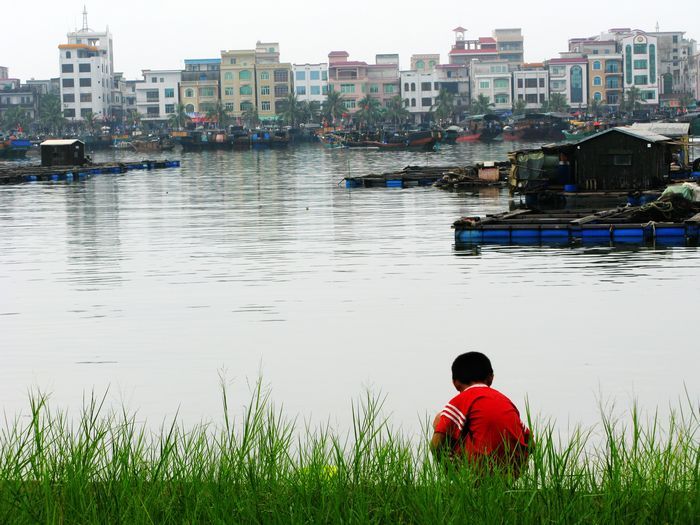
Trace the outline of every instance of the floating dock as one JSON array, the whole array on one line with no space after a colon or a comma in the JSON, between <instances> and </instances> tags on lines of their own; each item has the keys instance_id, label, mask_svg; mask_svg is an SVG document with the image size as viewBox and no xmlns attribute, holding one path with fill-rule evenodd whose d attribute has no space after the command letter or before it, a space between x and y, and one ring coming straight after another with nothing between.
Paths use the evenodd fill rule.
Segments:
<instances>
[{"instance_id":1,"label":"floating dock","mask_svg":"<svg viewBox=\"0 0 700 525\"><path fill-rule=\"evenodd\" d=\"M626 207L603 211L584 211L540 212L524 209L484 217L465 217L458 220L453 224L456 245L479 244L530 244L617 243L626 243L667 242L675 244L698 241L700 230L700 208L686 219L672 222L640 221L639 218L644 215L644 207Z\"/></svg>"},{"instance_id":2,"label":"floating dock","mask_svg":"<svg viewBox=\"0 0 700 525\"><path fill-rule=\"evenodd\" d=\"M68 181L83 180L90 177L103 174L119 174L134 170L150 170L180 167L180 160L144 160L137 162L88 164L81 166L51 166L12 164L0 164L0 184L13 184L29 182L50 181Z\"/></svg>"},{"instance_id":3,"label":"floating dock","mask_svg":"<svg viewBox=\"0 0 700 525\"><path fill-rule=\"evenodd\" d=\"M344 178L346 188L371 188L375 187L402 188L424 186L431 186L439 182L455 181L459 180L463 186L479 187L500 186L504 184L501 180L498 164L494 163L488 169L488 176L484 176L486 171L483 166L408 166L399 171Z\"/></svg>"}]
</instances>

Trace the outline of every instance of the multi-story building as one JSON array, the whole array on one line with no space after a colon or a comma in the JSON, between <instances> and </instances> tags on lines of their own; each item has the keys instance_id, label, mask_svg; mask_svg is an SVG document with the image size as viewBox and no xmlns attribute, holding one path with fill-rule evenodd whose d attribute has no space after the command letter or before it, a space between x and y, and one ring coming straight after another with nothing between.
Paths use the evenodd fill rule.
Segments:
<instances>
[{"instance_id":1,"label":"multi-story building","mask_svg":"<svg viewBox=\"0 0 700 525\"><path fill-rule=\"evenodd\" d=\"M291 63L280 63L280 56L279 43L274 43L257 42L255 56L255 68L258 99L257 104L258 116L260 120L275 120L280 113L287 97L292 91L292 68Z\"/></svg>"},{"instance_id":2,"label":"multi-story building","mask_svg":"<svg viewBox=\"0 0 700 525\"><path fill-rule=\"evenodd\" d=\"M255 48L246 50L221 51L221 100L226 111L233 117L240 119L245 112L256 107L257 103L255 79L256 55Z\"/></svg>"},{"instance_id":3,"label":"multi-story building","mask_svg":"<svg viewBox=\"0 0 700 525\"><path fill-rule=\"evenodd\" d=\"M525 102L525 109L530 110L535 110L541 108L549 99L549 74L543 63L535 63L531 64L524 64L517 70L512 73L513 77L513 105L517 100L521 100Z\"/></svg>"},{"instance_id":4,"label":"multi-story building","mask_svg":"<svg viewBox=\"0 0 700 525\"><path fill-rule=\"evenodd\" d=\"M621 39L624 76L624 87L626 91L634 87L640 91L642 104L654 106L659 104L659 62L657 38L640 31L635 31Z\"/></svg>"},{"instance_id":5,"label":"multi-story building","mask_svg":"<svg viewBox=\"0 0 700 525\"><path fill-rule=\"evenodd\" d=\"M182 79L180 83L180 101L185 107L185 111L191 118L198 119L214 108L220 99L219 91L220 83L220 74L221 58L212 58L210 59L185 59L185 69L182 73Z\"/></svg>"},{"instance_id":6,"label":"multi-story building","mask_svg":"<svg viewBox=\"0 0 700 525\"><path fill-rule=\"evenodd\" d=\"M503 29L495 29L493 32L493 38L496 42L499 60L505 60L512 64L521 65L524 61L524 38L520 28L507 28Z\"/></svg>"},{"instance_id":7,"label":"multi-story building","mask_svg":"<svg viewBox=\"0 0 700 525\"><path fill-rule=\"evenodd\" d=\"M70 120L80 120L91 114L102 120L111 118L112 91L114 70L113 65L113 51L112 36L109 31L99 32L89 29L87 25L87 13L83 11L83 26L81 30L67 34L67 43L59 45L59 53L62 105L64 117Z\"/></svg>"},{"instance_id":8,"label":"multi-story building","mask_svg":"<svg viewBox=\"0 0 700 525\"><path fill-rule=\"evenodd\" d=\"M142 121L161 122L165 121L176 112L176 108L179 103L179 88L182 72L178 70L148 70L142 70L143 80L136 85L136 106Z\"/></svg>"},{"instance_id":9,"label":"multi-story building","mask_svg":"<svg viewBox=\"0 0 700 525\"><path fill-rule=\"evenodd\" d=\"M27 85L17 88L0 91L0 121L2 121L5 112L11 108L16 107L21 108L30 119L35 119L38 114L38 106L40 95L32 88Z\"/></svg>"},{"instance_id":10,"label":"multi-story building","mask_svg":"<svg viewBox=\"0 0 700 525\"><path fill-rule=\"evenodd\" d=\"M367 90L368 76L368 63L360 61L348 61L349 55L346 51L333 51L328 55L329 61L329 91L335 91L339 93L343 96L345 107L348 113L354 113L357 109L357 102L363 98Z\"/></svg>"},{"instance_id":11,"label":"multi-story building","mask_svg":"<svg viewBox=\"0 0 700 525\"><path fill-rule=\"evenodd\" d=\"M436 77L440 89L452 94L454 98L455 110L457 114L464 114L467 110L471 101L471 87L469 66L457 64L444 64L436 66Z\"/></svg>"},{"instance_id":12,"label":"multi-story building","mask_svg":"<svg viewBox=\"0 0 700 525\"><path fill-rule=\"evenodd\" d=\"M300 101L323 103L327 95L328 89L328 63L320 63L318 64L294 64L292 67L294 83L294 90L297 97Z\"/></svg>"},{"instance_id":13,"label":"multi-story building","mask_svg":"<svg viewBox=\"0 0 700 525\"><path fill-rule=\"evenodd\" d=\"M401 88L401 96L403 100L404 106L410 113L415 123L421 123L429 120L430 113L435 103L435 98L439 95L440 85L437 69L429 72L413 71L403 71L400 76Z\"/></svg>"},{"instance_id":14,"label":"multi-story building","mask_svg":"<svg viewBox=\"0 0 700 525\"><path fill-rule=\"evenodd\" d=\"M368 94L372 97L378 99L381 105L386 107L391 99L401 94L399 64L399 54L378 54L375 58L375 64L367 66Z\"/></svg>"},{"instance_id":15,"label":"multi-story building","mask_svg":"<svg viewBox=\"0 0 700 525\"><path fill-rule=\"evenodd\" d=\"M499 58L498 46L495 38L491 37L482 37L476 40L467 40L465 37L466 29L462 27L458 27L453 30L455 34L455 43L452 47L449 53L449 63L453 64L469 66L474 59L487 60L495 60Z\"/></svg>"},{"instance_id":16,"label":"multi-story building","mask_svg":"<svg viewBox=\"0 0 700 525\"><path fill-rule=\"evenodd\" d=\"M60 78L53 78L51 79L43 80L31 79L26 81L26 85L30 87L35 90L38 94L43 95L60 95Z\"/></svg>"},{"instance_id":17,"label":"multi-story building","mask_svg":"<svg viewBox=\"0 0 700 525\"><path fill-rule=\"evenodd\" d=\"M136 102L136 87L142 82L138 80L128 80L124 79L122 84L122 97L124 112L124 116L138 112Z\"/></svg>"},{"instance_id":18,"label":"multi-story building","mask_svg":"<svg viewBox=\"0 0 700 525\"><path fill-rule=\"evenodd\" d=\"M696 41L685 37L685 32L676 31L668 32L655 31L647 34L657 39L657 51L659 63L659 73L660 101L662 106L679 107L682 95L691 95L694 91L692 80L693 72L693 58L697 52Z\"/></svg>"},{"instance_id":19,"label":"multi-story building","mask_svg":"<svg viewBox=\"0 0 700 525\"><path fill-rule=\"evenodd\" d=\"M612 111L616 110L619 106L623 98L623 78L622 55L617 53L609 54L588 54L588 70L589 82L588 86L589 94L589 101L594 100L607 106Z\"/></svg>"},{"instance_id":20,"label":"multi-story building","mask_svg":"<svg viewBox=\"0 0 700 525\"><path fill-rule=\"evenodd\" d=\"M509 62L505 60L473 60L471 64L471 79L472 85L471 92L473 97L477 98L481 95L488 97L489 101L494 104L493 109L497 111L508 111L512 109L512 75L509 66Z\"/></svg>"},{"instance_id":21,"label":"multi-story building","mask_svg":"<svg viewBox=\"0 0 700 525\"><path fill-rule=\"evenodd\" d=\"M692 71L693 79L692 83L694 91L692 96L697 100L700 96L700 52L693 57L692 62L693 66Z\"/></svg>"},{"instance_id":22,"label":"multi-story building","mask_svg":"<svg viewBox=\"0 0 700 525\"><path fill-rule=\"evenodd\" d=\"M550 98L555 92L564 96L568 105L573 109L582 109L587 108L589 99L588 88L588 59L579 54L570 53L562 53L562 55L572 55L551 59L545 62L549 75L549 82Z\"/></svg>"},{"instance_id":23,"label":"multi-story building","mask_svg":"<svg viewBox=\"0 0 700 525\"><path fill-rule=\"evenodd\" d=\"M426 73L434 71L437 66L440 65L440 54L415 54L411 56L410 63L410 70L420 73Z\"/></svg>"}]
</instances>

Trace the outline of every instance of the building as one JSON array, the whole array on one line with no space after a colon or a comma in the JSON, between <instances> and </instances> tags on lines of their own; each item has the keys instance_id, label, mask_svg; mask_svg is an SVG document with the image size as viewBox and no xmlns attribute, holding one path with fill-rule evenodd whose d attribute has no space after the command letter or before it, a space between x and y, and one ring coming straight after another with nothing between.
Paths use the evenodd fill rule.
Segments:
<instances>
[{"instance_id":1,"label":"building","mask_svg":"<svg viewBox=\"0 0 700 525\"><path fill-rule=\"evenodd\" d=\"M693 83L694 69L693 58L697 52L696 41L685 37L685 32L676 31L664 32L655 31L646 34L657 39L657 51L659 64L658 69L659 73L660 103L661 107L673 107L678 108L681 104L681 99L685 96L692 95L695 91Z\"/></svg>"},{"instance_id":2,"label":"building","mask_svg":"<svg viewBox=\"0 0 700 525\"><path fill-rule=\"evenodd\" d=\"M136 108L143 122L165 122L171 115L176 113L176 108L179 103L179 88L182 72L178 70L142 70L143 81L135 85L136 97Z\"/></svg>"},{"instance_id":3,"label":"building","mask_svg":"<svg viewBox=\"0 0 700 525\"><path fill-rule=\"evenodd\" d=\"M255 79L256 53L254 49L221 51L221 100L228 114L239 120L246 111L256 108L258 98L256 91Z\"/></svg>"},{"instance_id":4,"label":"building","mask_svg":"<svg viewBox=\"0 0 700 525\"><path fill-rule=\"evenodd\" d=\"M26 85L31 88L35 90L38 94L43 95L53 95L60 96L60 78L53 78L46 80L39 80L31 79L26 81Z\"/></svg>"},{"instance_id":5,"label":"building","mask_svg":"<svg viewBox=\"0 0 700 525\"><path fill-rule=\"evenodd\" d=\"M536 110L541 108L549 99L549 74L543 63L535 63L531 64L524 64L517 70L512 73L513 77L513 105L519 100L524 101L526 110Z\"/></svg>"},{"instance_id":6,"label":"building","mask_svg":"<svg viewBox=\"0 0 700 525\"><path fill-rule=\"evenodd\" d=\"M5 80L9 78L9 72L8 68L4 66L0 66L0 80Z\"/></svg>"},{"instance_id":7,"label":"building","mask_svg":"<svg viewBox=\"0 0 700 525\"><path fill-rule=\"evenodd\" d=\"M476 99L480 96L486 96L493 105L494 110L500 112L507 112L511 110L513 105L512 96L513 91L512 82L513 77L510 70L508 61L504 60L473 60L471 64L471 80L472 84L471 91L472 97Z\"/></svg>"},{"instance_id":8,"label":"building","mask_svg":"<svg viewBox=\"0 0 700 525\"><path fill-rule=\"evenodd\" d=\"M88 115L93 115L100 120L106 120L112 117L113 56L112 36L108 29L102 32L92 31L87 24L87 12L83 11L83 26L80 30L67 34L67 43L59 45L60 80L61 84L60 90L64 117L71 121L82 120Z\"/></svg>"},{"instance_id":9,"label":"building","mask_svg":"<svg viewBox=\"0 0 700 525\"><path fill-rule=\"evenodd\" d=\"M354 113L357 109L357 102L363 98L367 90L368 76L368 63L361 61L348 61L349 55L346 51L333 51L328 55L329 63L329 91L335 91L341 94L344 100L344 104L348 113Z\"/></svg>"},{"instance_id":10,"label":"building","mask_svg":"<svg viewBox=\"0 0 700 525\"><path fill-rule=\"evenodd\" d=\"M546 61L545 64L549 74L549 81L550 99L554 93L563 95L568 106L573 109L583 109L587 108L589 99L588 88L588 59L578 54L570 54L564 53L561 55L574 55L572 56L564 56Z\"/></svg>"},{"instance_id":11,"label":"building","mask_svg":"<svg viewBox=\"0 0 700 525\"><path fill-rule=\"evenodd\" d=\"M588 55L589 88L589 101L594 100L602 104L608 106L609 111L616 111L623 99L623 78L622 55L617 53L609 54L592 54Z\"/></svg>"},{"instance_id":12,"label":"building","mask_svg":"<svg viewBox=\"0 0 700 525\"><path fill-rule=\"evenodd\" d=\"M634 87L640 91L641 103L645 105L654 106L659 105L659 63L657 38L640 31L635 31L621 39L621 45L623 61L624 85L625 92Z\"/></svg>"},{"instance_id":13,"label":"building","mask_svg":"<svg viewBox=\"0 0 700 525\"><path fill-rule=\"evenodd\" d=\"M399 54L378 54L375 58L375 64L368 65L367 70L367 82L368 80L367 92L371 97L379 100L381 106L387 107L391 99L401 94L399 63Z\"/></svg>"},{"instance_id":14,"label":"building","mask_svg":"<svg viewBox=\"0 0 700 525\"><path fill-rule=\"evenodd\" d=\"M310 64L306 64L294 64L292 67L295 93L299 101L323 103L327 95L328 89L328 63Z\"/></svg>"},{"instance_id":15,"label":"building","mask_svg":"<svg viewBox=\"0 0 700 525\"><path fill-rule=\"evenodd\" d=\"M504 29L494 29L492 36L496 43L499 59L504 60L512 64L521 65L524 63L524 38L520 28L506 28Z\"/></svg>"},{"instance_id":16,"label":"building","mask_svg":"<svg viewBox=\"0 0 700 525\"><path fill-rule=\"evenodd\" d=\"M185 59L185 71L181 72L180 91L180 102L185 106L185 110L189 117L195 119L203 118L207 112L213 110L220 99L220 74L221 58L213 58L209 59Z\"/></svg>"},{"instance_id":17,"label":"building","mask_svg":"<svg viewBox=\"0 0 700 525\"><path fill-rule=\"evenodd\" d=\"M255 53L255 75L258 99L257 104L258 118L263 121L268 120L275 120L282 112L285 100L292 91L292 68L291 63L280 63L280 44L276 42L269 43L257 42Z\"/></svg>"},{"instance_id":18,"label":"building","mask_svg":"<svg viewBox=\"0 0 700 525\"><path fill-rule=\"evenodd\" d=\"M404 71L400 73L401 92L401 96L403 100L404 106L410 113L412 118L415 123L428 122L430 119L430 114L440 90L440 84L437 70L427 72L419 71Z\"/></svg>"},{"instance_id":19,"label":"building","mask_svg":"<svg viewBox=\"0 0 700 525\"><path fill-rule=\"evenodd\" d=\"M435 70L435 69L440 63L440 54L415 54L411 56L410 63L410 70L420 73L427 73Z\"/></svg>"},{"instance_id":20,"label":"building","mask_svg":"<svg viewBox=\"0 0 700 525\"><path fill-rule=\"evenodd\" d=\"M0 122L3 119L5 112L12 108L18 107L24 110L25 114L32 120L38 116L38 108L40 95L33 88L26 86L0 91Z\"/></svg>"},{"instance_id":21,"label":"building","mask_svg":"<svg viewBox=\"0 0 700 525\"><path fill-rule=\"evenodd\" d=\"M453 64L443 64L436 66L435 70L436 74L436 79L439 85L439 88L453 95L456 113L463 116L467 111L471 101L471 87L469 67L467 65Z\"/></svg>"},{"instance_id":22,"label":"building","mask_svg":"<svg viewBox=\"0 0 700 525\"><path fill-rule=\"evenodd\" d=\"M466 29L462 27L458 27L453 30L455 34L455 42L448 54L450 64L462 65L469 66L475 58L482 60L497 60L499 57L498 49L496 40L491 37L482 37L476 40L467 40L465 37Z\"/></svg>"}]
</instances>

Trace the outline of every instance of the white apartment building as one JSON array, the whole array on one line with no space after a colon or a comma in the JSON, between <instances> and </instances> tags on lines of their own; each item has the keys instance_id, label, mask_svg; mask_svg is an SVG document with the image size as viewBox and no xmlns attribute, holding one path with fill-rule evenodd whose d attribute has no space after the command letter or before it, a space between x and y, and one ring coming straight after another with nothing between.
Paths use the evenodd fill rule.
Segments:
<instances>
[{"instance_id":1,"label":"white apartment building","mask_svg":"<svg viewBox=\"0 0 700 525\"><path fill-rule=\"evenodd\" d=\"M637 88L641 93L641 103L649 105L659 105L659 63L657 38L640 31L631 34L622 39L621 43L623 60L623 76L625 91L633 87Z\"/></svg>"},{"instance_id":2,"label":"white apartment building","mask_svg":"<svg viewBox=\"0 0 700 525\"><path fill-rule=\"evenodd\" d=\"M513 72L513 103L518 100L523 100L526 104L525 109L539 109L543 104L549 100L549 73L543 66L536 68L527 68Z\"/></svg>"},{"instance_id":3,"label":"white apartment building","mask_svg":"<svg viewBox=\"0 0 700 525\"><path fill-rule=\"evenodd\" d=\"M503 60L485 61L473 60L471 64L472 97L476 99L481 95L488 97L489 101L494 104L492 107L495 111L507 111L512 109L512 76L508 62Z\"/></svg>"},{"instance_id":4,"label":"white apartment building","mask_svg":"<svg viewBox=\"0 0 700 525\"><path fill-rule=\"evenodd\" d=\"M439 95L440 85L437 72L433 71L427 73L416 71L402 71L400 74L401 92L401 96L404 103L404 107L409 111L415 123L420 123L427 120L429 114L435 103L435 99Z\"/></svg>"},{"instance_id":5,"label":"white apartment building","mask_svg":"<svg viewBox=\"0 0 700 525\"><path fill-rule=\"evenodd\" d=\"M547 68L549 76L549 82L550 96L555 93L559 93L565 96L566 102L571 109L584 109L588 107L589 94L588 71L588 59L579 55L577 56L556 58L547 61Z\"/></svg>"},{"instance_id":6,"label":"white apartment building","mask_svg":"<svg viewBox=\"0 0 700 525\"><path fill-rule=\"evenodd\" d=\"M181 70L152 70L142 70L143 80L136 85L136 108L143 121L166 121L170 115L176 113L176 107L179 102L179 87L181 80Z\"/></svg>"},{"instance_id":7,"label":"white apartment building","mask_svg":"<svg viewBox=\"0 0 700 525\"><path fill-rule=\"evenodd\" d=\"M72 121L81 120L91 113L98 119L107 119L111 117L113 78L114 73L112 35L108 30L97 32L87 28L87 15L84 11L83 29L67 34L67 43L59 46L60 78L61 100L64 117Z\"/></svg>"},{"instance_id":8,"label":"white apartment building","mask_svg":"<svg viewBox=\"0 0 700 525\"><path fill-rule=\"evenodd\" d=\"M300 101L324 103L328 91L328 63L320 63L318 64L293 64L292 67L294 87L294 91Z\"/></svg>"}]
</instances>

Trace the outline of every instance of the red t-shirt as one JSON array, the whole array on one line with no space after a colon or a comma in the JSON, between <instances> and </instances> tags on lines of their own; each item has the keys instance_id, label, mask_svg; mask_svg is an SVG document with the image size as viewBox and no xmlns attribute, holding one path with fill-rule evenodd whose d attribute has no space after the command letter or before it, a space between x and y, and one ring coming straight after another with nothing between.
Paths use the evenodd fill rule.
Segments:
<instances>
[{"instance_id":1,"label":"red t-shirt","mask_svg":"<svg viewBox=\"0 0 700 525\"><path fill-rule=\"evenodd\" d=\"M473 385L457 395L444 407L434 432L444 433L452 444L454 453L458 455L464 454L471 458L487 455L502 456L505 451L512 452L521 445L525 451L531 434L520 419L519 411L508 398L498 391L485 385ZM467 416L469 433L461 440Z\"/></svg>"}]
</instances>

